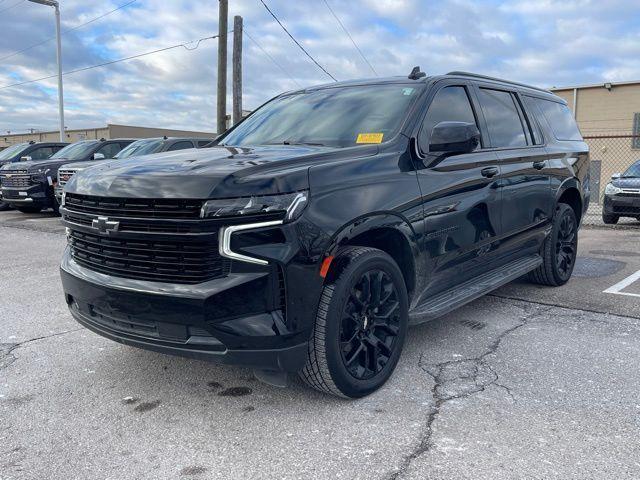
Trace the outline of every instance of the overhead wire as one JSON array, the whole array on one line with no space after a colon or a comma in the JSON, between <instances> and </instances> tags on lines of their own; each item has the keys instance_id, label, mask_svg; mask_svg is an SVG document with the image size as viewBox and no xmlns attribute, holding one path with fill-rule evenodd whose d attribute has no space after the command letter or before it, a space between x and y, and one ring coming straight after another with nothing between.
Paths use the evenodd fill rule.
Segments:
<instances>
[{"instance_id":1,"label":"overhead wire","mask_svg":"<svg viewBox=\"0 0 640 480\"><path fill-rule=\"evenodd\" d=\"M265 8L281 27L285 32L300 49L304 52L306 56L312 60L314 64L334 81L337 82L338 80L330 73L309 53L295 38L287 29L279 19L263 0L259 0Z\"/></svg>"},{"instance_id":2,"label":"overhead wire","mask_svg":"<svg viewBox=\"0 0 640 480\"><path fill-rule=\"evenodd\" d=\"M27 0L20 0L16 3L11 5L10 6L0 10L0 13L2 13L21 4L22 3L23 3Z\"/></svg>"},{"instance_id":3,"label":"overhead wire","mask_svg":"<svg viewBox=\"0 0 640 480\"><path fill-rule=\"evenodd\" d=\"M286 75L300 88L302 88L302 86L287 70L268 53L249 33L246 28L242 29L247 36L265 55L268 58Z\"/></svg>"},{"instance_id":4,"label":"overhead wire","mask_svg":"<svg viewBox=\"0 0 640 480\"><path fill-rule=\"evenodd\" d=\"M333 16L337 22L342 28L364 61L369 67L376 77L378 74L372 65L357 44L348 30L334 11L329 4L327 0L323 0L324 3Z\"/></svg>"},{"instance_id":5,"label":"overhead wire","mask_svg":"<svg viewBox=\"0 0 640 480\"><path fill-rule=\"evenodd\" d=\"M111 65L125 61L135 59L154 54L182 47L190 51L197 49L203 41L214 39L219 37L219 35L208 36L200 39L171 46L136 55L130 56L115 60L76 69L64 72L61 74L64 76L106 66ZM0 90L29 84L55 78L59 75L55 74L39 78L23 81L8 85L0 86ZM195 43L196 47L191 48L187 46Z\"/></svg>"},{"instance_id":6,"label":"overhead wire","mask_svg":"<svg viewBox=\"0 0 640 480\"><path fill-rule=\"evenodd\" d=\"M132 0L118 7L90 20L70 28L64 30L60 33L65 34L78 29L99 20L136 2L138 0ZM53 36L34 44L30 46L7 55L0 57L0 62L30 50L34 48L47 43L55 39L57 37Z\"/></svg>"}]
</instances>

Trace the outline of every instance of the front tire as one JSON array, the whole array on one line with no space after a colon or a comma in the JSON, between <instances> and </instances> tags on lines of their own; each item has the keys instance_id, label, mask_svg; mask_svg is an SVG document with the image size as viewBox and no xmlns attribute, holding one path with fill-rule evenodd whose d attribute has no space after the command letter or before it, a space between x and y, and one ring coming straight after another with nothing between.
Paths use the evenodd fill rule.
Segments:
<instances>
[{"instance_id":1,"label":"front tire","mask_svg":"<svg viewBox=\"0 0 640 480\"><path fill-rule=\"evenodd\" d=\"M619 220L620 217L616 215L612 215L604 214L604 212L602 216L603 222L603 223L611 225L613 224L617 224Z\"/></svg>"},{"instance_id":2,"label":"front tire","mask_svg":"<svg viewBox=\"0 0 640 480\"><path fill-rule=\"evenodd\" d=\"M322 392L347 398L359 398L370 394L378 389L390 378L400 357L408 326L408 300L404 278L396 262L386 253L378 249L361 247L349 247L342 250L333 261L328 281L323 290L309 347L306 365L300 373L301 378L310 386Z\"/></svg>"},{"instance_id":3,"label":"front tire","mask_svg":"<svg viewBox=\"0 0 640 480\"><path fill-rule=\"evenodd\" d=\"M11 207L8 203L1 201L0 202L0 211L7 211L11 209Z\"/></svg>"},{"instance_id":4,"label":"front tire","mask_svg":"<svg viewBox=\"0 0 640 480\"><path fill-rule=\"evenodd\" d=\"M543 259L543 264L529 274L529 279L534 283L550 286L561 286L568 282L574 269L577 256L578 236L578 224L574 210L569 205L561 203L557 205L553 221L551 232L544 242L541 252Z\"/></svg>"}]
</instances>

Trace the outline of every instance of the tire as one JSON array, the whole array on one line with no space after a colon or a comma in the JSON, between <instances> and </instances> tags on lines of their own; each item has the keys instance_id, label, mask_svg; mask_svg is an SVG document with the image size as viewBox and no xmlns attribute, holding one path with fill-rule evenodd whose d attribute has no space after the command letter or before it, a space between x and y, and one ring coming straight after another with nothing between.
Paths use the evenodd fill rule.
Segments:
<instances>
[{"instance_id":1,"label":"tire","mask_svg":"<svg viewBox=\"0 0 640 480\"><path fill-rule=\"evenodd\" d=\"M7 211L11 209L11 207L8 203L1 201L0 202L0 211Z\"/></svg>"},{"instance_id":2,"label":"tire","mask_svg":"<svg viewBox=\"0 0 640 480\"><path fill-rule=\"evenodd\" d=\"M619 220L620 217L616 215L608 215L603 213L602 217L603 221L603 223L608 224L617 224Z\"/></svg>"},{"instance_id":3,"label":"tire","mask_svg":"<svg viewBox=\"0 0 640 480\"><path fill-rule=\"evenodd\" d=\"M60 205L56 197L54 196L53 200L52 209L55 215L60 216Z\"/></svg>"},{"instance_id":4,"label":"tire","mask_svg":"<svg viewBox=\"0 0 640 480\"><path fill-rule=\"evenodd\" d=\"M569 205L561 203L556 206L551 232L544 242L541 252L543 264L529 274L529 280L538 284L550 286L560 286L565 284L571 277L576 262L578 241L578 224L574 210ZM570 232L565 231L570 228Z\"/></svg>"},{"instance_id":5,"label":"tire","mask_svg":"<svg viewBox=\"0 0 640 480\"><path fill-rule=\"evenodd\" d=\"M23 213L28 214L39 213L42 209L42 207L30 206L32 207L19 207L16 209Z\"/></svg>"},{"instance_id":6,"label":"tire","mask_svg":"<svg viewBox=\"0 0 640 480\"><path fill-rule=\"evenodd\" d=\"M306 365L300 373L301 378L311 387L322 392L346 398L361 398L379 389L391 376L400 357L408 326L408 299L404 279L398 266L389 255L379 249L360 247L347 247L339 252L334 260L322 293L308 350Z\"/></svg>"}]
</instances>

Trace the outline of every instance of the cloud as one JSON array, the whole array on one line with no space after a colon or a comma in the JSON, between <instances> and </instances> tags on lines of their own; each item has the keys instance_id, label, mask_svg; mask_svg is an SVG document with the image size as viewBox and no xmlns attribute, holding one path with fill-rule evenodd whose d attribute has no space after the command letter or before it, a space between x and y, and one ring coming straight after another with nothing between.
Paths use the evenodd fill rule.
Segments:
<instances>
[{"instance_id":1,"label":"cloud","mask_svg":"<svg viewBox=\"0 0 640 480\"><path fill-rule=\"evenodd\" d=\"M528 0L441 0L327 0L380 75L405 75L417 64L431 75L454 70L470 70L543 86L566 85L640 79L640 14L631 2L578 0L532 2ZM71 128L103 126L106 122L213 131L215 126L217 40L206 40L193 50L179 48L65 77L66 124ZM139 0L129 6L64 36L64 70L73 70L217 34L217 2L209 0ZM233 15L243 15L247 32L260 44L260 48L244 36L244 108L254 108L281 91L332 81L297 48L257 0L233 0L230 7L230 29ZM332 75L341 80L372 76L370 70L321 0L267 0L269 6L303 45ZM23 131L29 128L54 129L57 122L56 79L0 90L0 131ZM0 57L45 40L54 34L52 9L26 2L1 14ZM56 73L55 42L49 42L0 62L0 86L46 76ZM93 1L63 0L63 28L70 29L127 2L123 0ZM281 66L275 65L262 48Z\"/></svg>"}]
</instances>

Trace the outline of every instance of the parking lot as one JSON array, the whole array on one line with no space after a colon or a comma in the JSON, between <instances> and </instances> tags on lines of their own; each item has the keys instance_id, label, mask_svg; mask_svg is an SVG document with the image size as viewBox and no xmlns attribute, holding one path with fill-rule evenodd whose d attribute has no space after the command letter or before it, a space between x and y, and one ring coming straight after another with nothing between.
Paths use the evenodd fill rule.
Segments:
<instances>
[{"instance_id":1,"label":"parking lot","mask_svg":"<svg viewBox=\"0 0 640 480\"><path fill-rule=\"evenodd\" d=\"M303 387L296 379L287 390L260 384L248 370L165 356L116 344L79 327L68 314L58 276L58 261L65 244L64 230L55 216L1 212L0 241L2 245L0 291L0 479L285 478L428 478L432 479L593 478L639 478L640 387L640 274L640 223L630 223L621 228L586 228L581 231L579 263L569 284L556 290L517 281L439 320L412 330L396 373L382 390L360 401L346 401L328 397Z\"/></svg>"}]
</instances>

